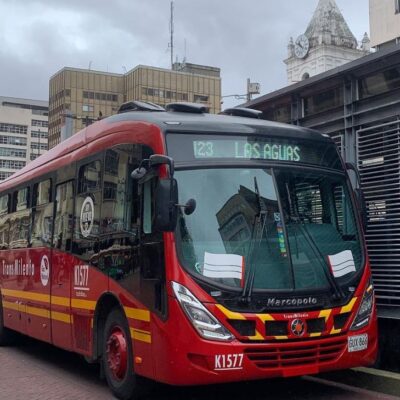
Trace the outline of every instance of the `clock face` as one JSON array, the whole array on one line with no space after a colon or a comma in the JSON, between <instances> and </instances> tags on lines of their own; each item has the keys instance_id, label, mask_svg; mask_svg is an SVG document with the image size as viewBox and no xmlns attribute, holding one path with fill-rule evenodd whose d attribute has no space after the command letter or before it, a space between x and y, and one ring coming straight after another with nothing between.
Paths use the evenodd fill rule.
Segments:
<instances>
[{"instance_id":1,"label":"clock face","mask_svg":"<svg viewBox=\"0 0 400 400\"><path fill-rule=\"evenodd\" d=\"M294 53L295 51L295 56L299 58L303 58L308 54L309 48L309 41L307 37L308 36L302 35L301 35L296 39Z\"/></svg>"}]
</instances>

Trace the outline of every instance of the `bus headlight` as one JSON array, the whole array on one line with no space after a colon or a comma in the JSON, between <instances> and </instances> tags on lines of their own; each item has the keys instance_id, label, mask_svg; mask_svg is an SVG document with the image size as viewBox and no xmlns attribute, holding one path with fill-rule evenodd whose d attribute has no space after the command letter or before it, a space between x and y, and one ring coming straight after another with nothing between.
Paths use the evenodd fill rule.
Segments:
<instances>
[{"instance_id":1,"label":"bus headlight","mask_svg":"<svg viewBox=\"0 0 400 400\"><path fill-rule=\"evenodd\" d=\"M219 322L201 303L187 288L180 284L172 281L172 287L177 298L185 313L194 327L201 336L206 339L222 341L230 341L235 337L223 326Z\"/></svg>"},{"instance_id":2,"label":"bus headlight","mask_svg":"<svg viewBox=\"0 0 400 400\"><path fill-rule=\"evenodd\" d=\"M363 299L358 310L356 317L350 329L353 330L357 330L366 326L370 321L373 309L374 303L374 290L372 282L370 281L364 294Z\"/></svg>"}]
</instances>

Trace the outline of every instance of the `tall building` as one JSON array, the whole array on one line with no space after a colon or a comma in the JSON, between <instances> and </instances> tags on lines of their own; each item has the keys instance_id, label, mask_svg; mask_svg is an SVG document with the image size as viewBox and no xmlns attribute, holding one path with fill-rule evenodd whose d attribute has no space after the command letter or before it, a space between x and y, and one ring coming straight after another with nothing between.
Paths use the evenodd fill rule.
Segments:
<instances>
[{"instance_id":1,"label":"tall building","mask_svg":"<svg viewBox=\"0 0 400 400\"><path fill-rule=\"evenodd\" d=\"M400 0L369 0L370 19L370 23L371 45L379 50L380 49L400 42Z\"/></svg>"},{"instance_id":2,"label":"tall building","mask_svg":"<svg viewBox=\"0 0 400 400\"><path fill-rule=\"evenodd\" d=\"M123 74L112 73L65 67L50 78L49 99L49 147L52 148L70 135L76 132L97 119L115 114L122 103L131 100L149 101L163 106L171 102L180 101L196 102L206 104L212 113L220 112L221 90L220 68L186 63L174 63L173 70L140 65Z\"/></svg>"},{"instance_id":3,"label":"tall building","mask_svg":"<svg viewBox=\"0 0 400 400\"><path fill-rule=\"evenodd\" d=\"M318 5L310 22L305 32L299 36L295 41L291 38L288 45L288 58L284 61L287 66L287 78L289 84L295 83L344 64L366 55L370 52L370 42L367 34L365 34L360 49L356 39L347 24L335 1L336 0L319 0Z\"/></svg>"},{"instance_id":4,"label":"tall building","mask_svg":"<svg viewBox=\"0 0 400 400\"><path fill-rule=\"evenodd\" d=\"M48 148L48 102L46 101L24 99L8 97L0 97L0 181L7 178L19 169L23 168L29 162L45 152Z\"/></svg>"}]
</instances>

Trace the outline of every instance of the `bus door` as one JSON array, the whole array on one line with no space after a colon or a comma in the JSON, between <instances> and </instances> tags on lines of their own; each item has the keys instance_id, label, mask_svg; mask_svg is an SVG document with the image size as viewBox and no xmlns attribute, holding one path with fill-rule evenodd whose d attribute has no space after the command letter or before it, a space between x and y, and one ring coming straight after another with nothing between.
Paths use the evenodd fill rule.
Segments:
<instances>
[{"instance_id":1,"label":"bus door","mask_svg":"<svg viewBox=\"0 0 400 400\"><path fill-rule=\"evenodd\" d=\"M142 230L138 255L141 274L140 290L143 303L152 311L162 315L166 312L165 268L163 234L154 230L153 224L154 220L154 193L157 182L157 178L154 177L145 181L140 187L142 203Z\"/></svg>"},{"instance_id":2,"label":"bus door","mask_svg":"<svg viewBox=\"0 0 400 400\"><path fill-rule=\"evenodd\" d=\"M50 288L51 286L51 237L52 233L54 205L51 196L51 179L45 179L33 185L32 208L32 220L30 241L31 247L29 250L29 262L35 265L35 279L28 281L28 287L25 289L28 293L26 306L27 320L26 326L28 335L44 341L51 342Z\"/></svg>"},{"instance_id":3,"label":"bus door","mask_svg":"<svg viewBox=\"0 0 400 400\"><path fill-rule=\"evenodd\" d=\"M53 344L66 349L72 349L72 327L71 304L71 284L73 260L70 250L71 250L72 235L74 195L74 181L69 181L56 186L55 210L55 217L53 243L51 287L51 308L52 340Z\"/></svg>"}]
</instances>

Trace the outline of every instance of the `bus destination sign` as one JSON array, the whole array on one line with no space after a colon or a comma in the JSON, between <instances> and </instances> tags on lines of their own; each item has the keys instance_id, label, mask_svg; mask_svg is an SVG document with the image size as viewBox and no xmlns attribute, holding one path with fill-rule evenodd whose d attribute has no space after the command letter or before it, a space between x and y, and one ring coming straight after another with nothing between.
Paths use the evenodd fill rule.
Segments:
<instances>
[{"instance_id":1,"label":"bus destination sign","mask_svg":"<svg viewBox=\"0 0 400 400\"><path fill-rule=\"evenodd\" d=\"M167 135L167 141L168 155L172 157L176 162L198 162L233 161L237 162L244 161L252 161L279 162L295 164L308 164L337 169L341 169L342 167L338 153L333 142L317 140L306 140L293 138L258 136L181 134L171 133Z\"/></svg>"},{"instance_id":2,"label":"bus destination sign","mask_svg":"<svg viewBox=\"0 0 400 400\"><path fill-rule=\"evenodd\" d=\"M214 140L197 140L193 141L194 159L230 158L237 159L249 159L272 160L296 162L301 162L302 158L301 146L271 141L248 141L244 139L224 140L212 139Z\"/></svg>"}]
</instances>

